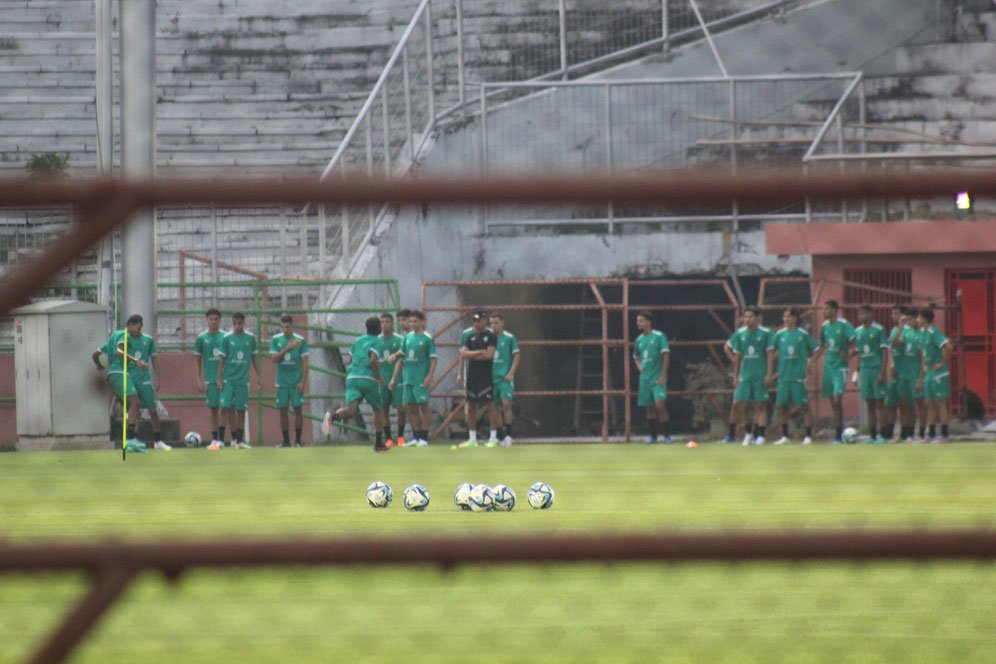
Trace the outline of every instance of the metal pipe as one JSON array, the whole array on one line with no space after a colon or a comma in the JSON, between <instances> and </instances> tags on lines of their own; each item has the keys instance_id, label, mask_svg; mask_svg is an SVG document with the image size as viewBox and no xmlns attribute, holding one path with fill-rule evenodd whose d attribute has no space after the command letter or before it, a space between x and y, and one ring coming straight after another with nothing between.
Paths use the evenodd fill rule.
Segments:
<instances>
[{"instance_id":1,"label":"metal pipe","mask_svg":"<svg viewBox=\"0 0 996 664\"><path fill-rule=\"evenodd\" d=\"M844 128L842 116L838 114L836 118L837 138L837 149L839 154L844 155ZM846 199L842 199L841 204L841 209L842 221L846 222L849 218L848 208ZM844 162L839 162L838 167L839 172L843 173L845 170Z\"/></svg>"},{"instance_id":2,"label":"metal pipe","mask_svg":"<svg viewBox=\"0 0 996 664\"><path fill-rule=\"evenodd\" d=\"M662 0L662 32L663 50L665 53L670 51L671 43L669 20L669 4L668 0Z\"/></svg>"},{"instance_id":3,"label":"metal pipe","mask_svg":"<svg viewBox=\"0 0 996 664\"><path fill-rule=\"evenodd\" d=\"M605 119L604 123L606 159L606 170L609 175L613 175L613 143L612 120L611 93L611 87L608 85L604 85L604 115ZM611 235L614 231L614 210L613 201L607 202L608 226L608 231Z\"/></svg>"},{"instance_id":4,"label":"metal pipe","mask_svg":"<svg viewBox=\"0 0 996 664\"><path fill-rule=\"evenodd\" d=\"M624 417L625 423L625 440L629 442L632 432L632 425L631 362L629 351L631 342L630 337L630 280L625 279L622 286L623 339L625 344L623 348L625 395Z\"/></svg>"},{"instance_id":5,"label":"metal pipe","mask_svg":"<svg viewBox=\"0 0 996 664\"><path fill-rule=\"evenodd\" d=\"M218 228L217 211L216 206L212 205L210 209L211 211L211 262L210 260L212 280L216 282L220 279L218 269L219 265L218 252ZM217 305L217 293L212 290L212 300L213 304Z\"/></svg>"},{"instance_id":6,"label":"metal pipe","mask_svg":"<svg viewBox=\"0 0 996 664\"><path fill-rule=\"evenodd\" d=\"M566 28L566 0L559 0L558 4L559 24L559 36L560 56L561 72L562 80L566 81L568 76L568 64Z\"/></svg>"},{"instance_id":7,"label":"metal pipe","mask_svg":"<svg viewBox=\"0 0 996 664\"><path fill-rule=\"evenodd\" d=\"M409 155L413 162L415 157L414 146L414 139L412 117L412 108L410 84L410 76L408 52L407 46L402 51L403 94L405 113L405 122L407 142L409 149ZM340 162L345 166L345 160Z\"/></svg>"},{"instance_id":8,"label":"metal pipe","mask_svg":"<svg viewBox=\"0 0 996 664\"><path fill-rule=\"evenodd\" d=\"M96 66L95 71L97 124L96 122L99 175L109 179L113 174L113 107L114 103L113 88L113 26L111 0L95 0L96 26ZM99 276L98 302L105 306L110 306L112 299L113 266L114 258L113 236L106 236L100 244L98 262L100 271Z\"/></svg>"},{"instance_id":9,"label":"metal pipe","mask_svg":"<svg viewBox=\"0 0 996 664\"><path fill-rule=\"evenodd\" d=\"M863 79L863 74L860 72L855 72L851 83L847 86L818 132L811 145L802 158L803 164L812 159L816 150L829 130L838 114L839 114L847 100Z\"/></svg>"},{"instance_id":10,"label":"metal pipe","mask_svg":"<svg viewBox=\"0 0 996 664\"><path fill-rule=\"evenodd\" d=\"M435 119L435 103L433 49L432 26L431 1L426 7L425 17L426 25L426 44L428 99L428 128L433 126Z\"/></svg>"},{"instance_id":11,"label":"metal pipe","mask_svg":"<svg viewBox=\"0 0 996 664\"><path fill-rule=\"evenodd\" d=\"M696 0L688 0L689 3L702 29L708 44L718 65L723 77L728 77L728 72L722 59L715 45L714 41L707 25L698 7Z\"/></svg>"},{"instance_id":12,"label":"metal pipe","mask_svg":"<svg viewBox=\"0 0 996 664\"><path fill-rule=\"evenodd\" d=\"M456 0L456 20L457 42L457 52L458 98L459 106L462 110L466 104L465 64L464 49L463 18L462 10L463 0Z\"/></svg>"},{"instance_id":13,"label":"metal pipe","mask_svg":"<svg viewBox=\"0 0 996 664\"><path fill-rule=\"evenodd\" d=\"M381 92L381 98L383 126L382 130L383 136L384 161L385 177L390 178L392 169L391 170L392 158L390 144L390 118L386 85Z\"/></svg>"}]
</instances>

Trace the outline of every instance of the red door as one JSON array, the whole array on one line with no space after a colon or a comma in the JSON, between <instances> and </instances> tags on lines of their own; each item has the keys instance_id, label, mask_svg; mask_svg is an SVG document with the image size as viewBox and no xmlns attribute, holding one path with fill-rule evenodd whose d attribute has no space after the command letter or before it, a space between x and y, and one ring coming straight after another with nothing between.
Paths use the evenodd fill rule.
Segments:
<instances>
[{"instance_id":1,"label":"red door","mask_svg":"<svg viewBox=\"0 0 996 664\"><path fill-rule=\"evenodd\" d=\"M954 345L951 372L952 399L950 404L952 413L964 416L996 418L996 307L993 302L996 291L996 269L984 268L976 270L946 270L947 300L951 303L960 303L960 307L948 308L945 331ZM965 400L961 398L960 388L964 387Z\"/></svg>"}]
</instances>

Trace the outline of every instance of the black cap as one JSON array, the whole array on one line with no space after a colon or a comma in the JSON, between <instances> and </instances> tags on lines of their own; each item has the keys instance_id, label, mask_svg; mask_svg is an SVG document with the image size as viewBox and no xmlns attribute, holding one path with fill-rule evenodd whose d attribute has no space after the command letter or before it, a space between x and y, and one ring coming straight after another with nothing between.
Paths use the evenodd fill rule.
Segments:
<instances>
[{"instance_id":1,"label":"black cap","mask_svg":"<svg viewBox=\"0 0 996 664\"><path fill-rule=\"evenodd\" d=\"M485 319L487 318L487 313L482 310L478 310L473 313L472 318L475 321Z\"/></svg>"}]
</instances>

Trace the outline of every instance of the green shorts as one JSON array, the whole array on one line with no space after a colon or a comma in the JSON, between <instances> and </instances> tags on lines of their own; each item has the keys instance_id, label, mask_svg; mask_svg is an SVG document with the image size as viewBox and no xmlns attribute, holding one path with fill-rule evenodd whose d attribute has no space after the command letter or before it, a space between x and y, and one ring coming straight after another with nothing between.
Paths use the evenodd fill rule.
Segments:
<instances>
[{"instance_id":1,"label":"green shorts","mask_svg":"<svg viewBox=\"0 0 996 664\"><path fill-rule=\"evenodd\" d=\"M427 404L429 401L429 389L418 384L417 386L405 385L403 388L403 397L402 402L405 404Z\"/></svg>"},{"instance_id":2,"label":"green shorts","mask_svg":"<svg viewBox=\"0 0 996 664\"><path fill-rule=\"evenodd\" d=\"M808 389L805 381L793 380L777 381L777 394L776 398L778 406L808 406Z\"/></svg>"},{"instance_id":3,"label":"green shorts","mask_svg":"<svg viewBox=\"0 0 996 664\"><path fill-rule=\"evenodd\" d=\"M140 403L140 407L146 409L152 409L156 408L157 398L152 384L147 382L142 383L137 383L135 387Z\"/></svg>"},{"instance_id":4,"label":"green shorts","mask_svg":"<svg viewBox=\"0 0 996 664\"><path fill-rule=\"evenodd\" d=\"M939 371L929 371L924 381L924 398L931 400L947 400L950 392L949 383L949 372L946 368Z\"/></svg>"},{"instance_id":5,"label":"green shorts","mask_svg":"<svg viewBox=\"0 0 996 664\"><path fill-rule=\"evenodd\" d=\"M832 369L824 368L821 383L821 396L828 398L834 398L843 396L845 392L847 368Z\"/></svg>"},{"instance_id":6,"label":"green shorts","mask_svg":"<svg viewBox=\"0 0 996 664\"><path fill-rule=\"evenodd\" d=\"M224 409L232 409L236 411L243 412L248 409L249 395L249 384L235 384L228 382L224 382L220 397L220 407Z\"/></svg>"},{"instance_id":7,"label":"green shorts","mask_svg":"<svg viewBox=\"0 0 996 664\"><path fill-rule=\"evenodd\" d=\"M897 385L897 397L898 401L906 401L912 404L918 398L916 391L916 380L912 378L901 377L896 381Z\"/></svg>"},{"instance_id":8,"label":"green shorts","mask_svg":"<svg viewBox=\"0 0 996 664\"><path fill-rule=\"evenodd\" d=\"M217 387L216 382L205 382L205 400L208 407L212 409L218 408L220 404L220 391Z\"/></svg>"},{"instance_id":9,"label":"green shorts","mask_svg":"<svg viewBox=\"0 0 996 664\"><path fill-rule=\"evenodd\" d=\"M512 401L514 397L514 381L506 381L503 379L495 379L493 382L493 399L495 404Z\"/></svg>"},{"instance_id":10,"label":"green shorts","mask_svg":"<svg viewBox=\"0 0 996 664\"><path fill-rule=\"evenodd\" d=\"M119 399L124 400L124 374L122 373L109 374L107 378L108 382L114 393ZM136 396L137 392L133 381L129 380L127 384L127 397Z\"/></svg>"},{"instance_id":11,"label":"green shorts","mask_svg":"<svg viewBox=\"0 0 996 664\"><path fill-rule=\"evenodd\" d=\"M388 388L388 381L385 381L380 387L381 398L382 404L382 408L389 408L393 405L397 408L401 407L403 394L403 386L396 384L395 388L392 390Z\"/></svg>"},{"instance_id":12,"label":"green shorts","mask_svg":"<svg viewBox=\"0 0 996 664\"><path fill-rule=\"evenodd\" d=\"M735 388L733 398L734 402L767 402L769 398L769 393L763 378L741 378Z\"/></svg>"},{"instance_id":13,"label":"green shorts","mask_svg":"<svg viewBox=\"0 0 996 664\"><path fill-rule=\"evenodd\" d=\"M899 404L899 383L898 379L890 379L888 382L884 399L885 406L889 408L896 408Z\"/></svg>"},{"instance_id":14,"label":"green shorts","mask_svg":"<svg viewBox=\"0 0 996 664\"><path fill-rule=\"evenodd\" d=\"M278 408L283 409L293 406L295 408L303 407L304 403L304 398L302 393L298 390L296 386L291 387L278 385L276 389L276 400Z\"/></svg>"},{"instance_id":15,"label":"green shorts","mask_svg":"<svg viewBox=\"0 0 996 664\"><path fill-rule=\"evenodd\" d=\"M860 371L860 396L862 400L879 400L885 398L887 391L887 384L883 381L878 380L880 369L874 367Z\"/></svg>"},{"instance_id":16,"label":"green shorts","mask_svg":"<svg viewBox=\"0 0 996 664\"><path fill-rule=\"evenodd\" d=\"M346 383L346 387L345 400L347 405L356 401L365 400L373 409L379 409L383 407L383 403L381 393L381 385L372 379L358 378L347 378Z\"/></svg>"},{"instance_id":17,"label":"green shorts","mask_svg":"<svg viewBox=\"0 0 996 664\"><path fill-rule=\"evenodd\" d=\"M659 385L656 380L648 381L641 380L639 383L638 407L652 407L656 402L666 400L667 392L666 386Z\"/></svg>"}]
</instances>

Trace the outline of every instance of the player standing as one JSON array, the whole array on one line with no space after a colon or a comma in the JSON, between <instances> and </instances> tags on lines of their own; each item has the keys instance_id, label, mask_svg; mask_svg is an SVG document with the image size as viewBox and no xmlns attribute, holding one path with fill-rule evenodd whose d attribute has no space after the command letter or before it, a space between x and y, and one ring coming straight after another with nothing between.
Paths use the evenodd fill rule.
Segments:
<instances>
[{"instance_id":1,"label":"player standing","mask_svg":"<svg viewBox=\"0 0 996 664\"><path fill-rule=\"evenodd\" d=\"M893 351L894 368L897 378L897 394L901 424L900 441L912 442L915 434L916 406L917 393L922 385L922 372L923 364L918 330L912 325L912 313L904 308L899 325L891 343Z\"/></svg>"},{"instance_id":2,"label":"player standing","mask_svg":"<svg viewBox=\"0 0 996 664\"><path fill-rule=\"evenodd\" d=\"M742 445L763 445L765 441L765 430L767 423L767 405L769 394L765 383L768 382L767 370L768 366L767 350L770 344L771 331L761 325L760 310L756 307L746 307L743 314L745 326L735 334L731 344L734 355L734 406L741 417L747 404L753 404L755 412L753 433L746 433Z\"/></svg>"},{"instance_id":3,"label":"player standing","mask_svg":"<svg viewBox=\"0 0 996 664\"><path fill-rule=\"evenodd\" d=\"M408 410L408 417L411 422L414 433L414 440L408 444L423 447L428 445L429 429L430 425L429 392L437 362L437 357L434 339L425 329L426 323L424 314L420 311L411 311L409 319L411 330L404 338L401 349L395 355L395 359L402 359L397 364L389 385L390 390L394 390L400 373L402 378L403 392L403 402Z\"/></svg>"},{"instance_id":4,"label":"player standing","mask_svg":"<svg viewBox=\"0 0 996 664\"><path fill-rule=\"evenodd\" d=\"M477 427L481 416L482 403L487 410L490 427L490 434L487 444L489 448L497 445L497 417L493 394L493 364L497 343L496 335L488 327L488 315L482 311L477 311L472 315L473 332L467 336L465 342L460 351L461 361L467 361L465 396L468 406L468 417L467 421L469 440L459 444L458 447L478 447Z\"/></svg>"},{"instance_id":5,"label":"player standing","mask_svg":"<svg viewBox=\"0 0 996 664\"><path fill-rule=\"evenodd\" d=\"M823 308L824 321L820 331L820 347L815 356L824 355L824 365L821 383L821 396L830 399L834 419L835 431L833 443L840 444L843 430L843 397L845 392L851 343L854 338L854 329L850 322L839 316L839 302L828 299Z\"/></svg>"},{"instance_id":6,"label":"player standing","mask_svg":"<svg viewBox=\"0 0 996 664\"><path fill-rule=\"evenodd\" d=\"M374 449L377 453L389 450L383 438L384 412L381 387L383 383L383 378L380 372L382 348L381 327L381 319L374 315L365 320L366 334L357 338L351 348L351 361L347 369L345 405L334 413L325 415L328 428L332 423L349 419L354 417L361 401L366 400L373 410L374 414L375 443Z\"/></svg>"},{"instance_id":7,"label":"player standing","mask_svg":"<svg viewBox=\"0 0 996 664\"><path fill-rule=\"evenodd\" d=\"M197 358L197 380L198 390L205 394L205 401L211 415L211 441L207 449L216 450L224 447L225 423L219 420L220 390L217 385L217 367L220 355L221 346L225 333L220 330L221 312L216 308L209 308L206 313L207 330L201 333L195 340L194 351Z\"/></svg>"},{"instance_id":8,"label":"player standing","mask_svg":"<svg viewBox=\"0 0 996 664\"><path fill-rule=\"evenodd\" d=\"M932 308L924 308L919 311L918 320L921 331L923 366L923 388L927 413L928 430L925 440L934 442L947 443L949 434L947 401L949 396L949 365L951 353L951 343L933 324L935 315ZM936 427L939 422L942 431L938 439Z\"/></svg>"},{"instance_id":9,"label":"player standing","mask_svg":"<svg viewBox=\"0 0 996 664\"><path fill-rule=\"evenodd\" d=\"M493 363L493 397L501 424L498 433L501 446L511 446L513 442L513 415L512 404L514 396L514 376L518 368L521 356L516 336L504 328L504 317L498 313L490 315L490 325L496 337L496 347Z\"/></svg>"},{"instance_id":10,"label":"player standing","mask_svg":"<svg viewBox=\"0 0 996 664\"><path fill-rule=\"evenodd\" d=\"M789 443L789 420L801 412L805 434L802 444L807 445L812 443L813 416L809 403L808 376L812 373L812 355L819 345L808 332L798 327L799 311L791 307L783 312L783 327L772 335L768 350L768 382L776 381L776 401L780 410L782 431L783 435L773 444L781 445Z\"/></svg>"},{"instance_id":11,"label":"player standing","mask_svg":"<svg viewBox=\"0 0 996 664\"><path fill-rule=\"evenodd\" d=\"M659 433L663 433L665 445L672 442L670 428L669 415L666 407L667 381L670 359L668 340L664 333L653 328L652 314L648 311L641 311L637 316L636 321L640 334L634 344L633 357L639 373L639 386L638 407L645 408L649 429L648 444L657 444Z\"/></svg>"},{"instance_id":12,"label":"player standing","mask_svg":"<svg viewBox=\"0 0 996 664\"><path fill-rule=\"evenodd\" d=\"M901 438L894 438L899 403L898 388L898 378L896 374L896 350L893 343L895 338L899 331L900 322L904 313L904 306L897 304L891 308L892 326L886 342L889 348L889 363L888 380L882 410L883 416L880 425L880 435L885 441L898 442Z\"/></svg>"},{"instance_id":13,"label":"player standing","mask_svg":"<svg viewBox=\"0 0 996 664\"><path fill-rule=\"evenodd\" d=\"M293 406L295 415L295 447L302 447L304 391L307 382L309 365L309 352L307 342L303 337L294 333L292 315L285 314L280 318L281 332L271 337L270 350L270 358L276 366L276 399L279 410L282 435L282 447L290 447L288 406Z\"/></svg>"},{"instance_id":14,"label":"player standing","mask_svg":"<svg viewBox=\"0 0 996 664\"><path fill-rule=\"evenodd\" d=\"M404 337L394 331L394 317L389 313L385 312L380 315L381 333L380 331L382 363L381 375L389 377L381 385L381 392L383 411L383 433L386 447L392 447L394 443L391 427L390 414L391 404L396 407L398 415L398 436L397 443L399 447L403 447L405 443L404 434L406 423L406 416L405 409L402 404L402 389L397 386L392 390L388 386L389 378L392 377L397 360L395 354L400 350ZM398 313L399 325L407 310Z\"/></svg>"},{"instance_id":15,"label":"player standing","mask_svg":"<svg viewBox=\"0 0 996 664\"><path fill-rule=\"evenodd\" d=\"M243 425L249 401L250 365L255 369L257 380L257 387L261 388L262 378L259 363L257 342L255 336L245 330L245 317L243 313L237 312L232 315L233 331L224 336L219 354L217 385L220 390L220 409L227 411L227 418L231 430L233 447L240 449L249 449L249 444L245 442Z\"/></svg>"},{"instance_id":16,"label":"player standing","mask_svg":"<svg viewBox=\"0 0 996 664\"><path fill-rule=\"evenodd\" d=\"M853 354L859 356L860 398L866 402L869 427L869 443L880 444L887 442L878 428L880 420L884 425L885 419L883 404L887 389L886 379L889 356L889 347L884 328L874 320L874 313L871 305L865 304L859 308L858 316L860 324L855 330L854 344L855 349Z\"/></svg>"},{"instance_id":17,"label":"player standing","mask_svg":"<svg viewBox=\"0 0 996 664\"><path fill-rule=\"evenodd\" d=\"M749 434L753 432L753 424L740 421L740 410L735 402L731 402L730 412L728 421L729 427L729 431L726 437L719 442L729 444L734 442L738 425L743 424L745 434ZM739 332L746 328L741 325L730 337L724 344L722 348L731 366L734 364L735 358L732 345L734 340ZM733 371L731 370L730 377L734 385L736 384ZM742 322L742 312L740 318Z\"/></svg>"}]
</instances>

